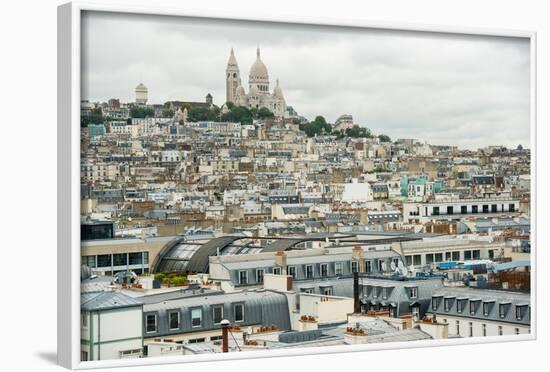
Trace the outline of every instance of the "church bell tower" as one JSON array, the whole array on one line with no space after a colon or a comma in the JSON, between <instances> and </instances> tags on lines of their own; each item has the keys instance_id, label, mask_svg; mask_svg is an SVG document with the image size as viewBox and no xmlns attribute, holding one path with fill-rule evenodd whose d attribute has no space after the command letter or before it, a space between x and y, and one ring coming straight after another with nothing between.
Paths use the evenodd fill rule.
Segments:
<instances>
[{"instance_id":1,"label":"church bell tower","mask_svg":"<svg viewBox=\"0 0 550 372\"><path fill-rule=\"evenodd\" d=\"M235 102L236 95L236 91L240 80L240 75L238 65L234 53L233 49L232 47L230 55L226 69L226 102Z\"/></svg>"}]
</instances>

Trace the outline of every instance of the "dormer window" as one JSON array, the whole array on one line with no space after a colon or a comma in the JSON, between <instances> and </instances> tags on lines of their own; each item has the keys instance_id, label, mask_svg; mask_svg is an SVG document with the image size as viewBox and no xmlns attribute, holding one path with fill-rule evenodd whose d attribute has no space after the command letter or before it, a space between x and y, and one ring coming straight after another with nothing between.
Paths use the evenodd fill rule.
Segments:
<instances>
[{"instance_id":1,"label":"dormer window","mask_svg":"<svg viewBox=\"0 0 550 372\"><path fill-rule=\"evenodd\" d=\"M523 316L524 317L527 306L521 305L517 305L516 308L516 319L518 320L522 320Z\"/></svg>"},{"instance_id":2,"label":"dormer window","mask_svg":"<svg viewBox=\"0 0 550 372\"><path fill-rule=\"evenodd\" d=\"M418 296L418 287L412 287L408 288L409 292L409 296L411 299L419 297Z\"/></svg>"},{"instance_id":3,"label":"dormer window","mask_svg":"<svg viewBox=\"0 0 550 372\"><path fill-rule=\"evenodd\" d=\"M437 310L438 300L437 302L437 297L432 297L432 310L435 311Z\"/></svg>"},{"instance_id":4,"label":"dormer window","mask_svg":"<svg viewBox=\"0 0 550 372\"><path fill-rule=\"evenodd\" d=\"M476 310L476 302L474 301L470 301L470 314L475 314Z\"/></svg>"},{"instance_id":5,"label":"dormer window","mask_svg":"<svg viewBox=\"0 0 550 372\"><path fill-rule=\"evenodd\" d=\"M457 313L462 313L464 305L464 300L457 300Z\"/></svg>"},{"instance_id":6,"label":"dormer window","mask_svg":"<svg viewBox=\"0 0 550 372\"><path fill-rule=\"evenodd\" d=\"M484 316L488 316L489 314L489 304L488 302L484 302L483 305L483 312Z\"/></svg>"},{"instance_id":7,"label":"dormer window","mask_svg":"<svg viewBox=\"0 0 550 372\"><path fill-rule=\"evenodd\" d=\"M373 287L372 292L372 296L373 298L377 298L378 296L378 291L376 287Z\"/></svg>"},{"instance_id":8,"label":"dormer window","mask_svg":"<svg viewBox=\"0 0 550 372\"><path fill-rule=\"evenodd\" d=\"M382 291L382 296L384 300L387 299L387 292L388 292L387 288L383 288Z\"/></svg>"},{"instance_id":9,"label":"dormer window","mask_svg":"<svg viewBox=\"0 0 550 372\"><path fill-rule=\"evenodd\" d=\"M504 318L506 314L506 312L505 305L503 304L499 304L499 316L500 318Z\"/></svg>"},{"instance_id":10,"label":"dormer window","mask_svg":"<svg viewBox=\"0 0 550 372\"><path fill-rule=\"evenodd\" d=\"M450 310L450 300L449 298L445 298L444 301L444 311L447 312Z\"/></svg>"}]
</instances>

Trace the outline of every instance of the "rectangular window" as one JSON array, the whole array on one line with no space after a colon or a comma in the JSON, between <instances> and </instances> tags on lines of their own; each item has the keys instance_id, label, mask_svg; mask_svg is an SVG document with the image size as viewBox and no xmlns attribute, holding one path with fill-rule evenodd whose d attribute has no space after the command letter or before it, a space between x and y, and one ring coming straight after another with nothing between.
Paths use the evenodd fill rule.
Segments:
<instances>
[{"instance_id":1,"label":"rectangular window","mask_svg":"<svg viewBox=\"0 0 550 372\"><path fill-rule=\"evenodd\" d=\"M471 260L472 258L472 251L468 250L467 250L465 251L464 252L464 260Z\"/></svg>"},{"instance_id":2,"label":"rectangular window","mask_svg":"<svg viewBox=\"0 0 550 372\"><path fill-rule=\"evenodd\" d=\"M434 254L426 254L426 264L430 264L434 262Z\"/></svg>"},{"instance_id":3,"label":"rectangular window","mask_svg":"<svg viewBox=\"0 0 550 372\"><path fill-rule=\"evenodd\" d=\"M460 252L458 251L454 251L456 252L452 252L452 260L455 261L459 261L460 259Z\"/></svg>"},{"instance_id":4,"label":"rectangular window","mask_svg":"<svg viewBox=\"0 0 550 372\"><path fill-rule=\"evenodd\" d=\"M460 335L460 321L457 320L456 323L456 335Z\"/></svg>"},{"instance_id":5,"label":"rectangular window","mask_svg":"<svg viewBox=\"0 0 550 372\"><path fill-rule=\"evenodd\" d=\"M88 361L88 352L86 351L81 351L81 361Z\"/></svg>"},{"instance_id":6,"label":"rectangular window","mask_svg":"<svg viewBox=\"0 0 550 372\"><path fill-rule=\"evenodd\" d=\"M472 212L473 214L477 214L478 212L478 206L476 205L472 205Z\"/></svg>"},{"instance_id":7,"label":"rectangular window","mask_svg":"<svg viewBox=\"0 0 550 372\"><path fill-rule=\"evenodd\" d=\"M335 275L339 276L342 275L343 275L343 263L341 262L336 262L335 265Z\"/></svg>"},{"instance_id":8,"label":"rectangular window","mask_svg":"<svg viewBox=\"0 0 550 372\"><path fill-rule=\"evenodd\" d=\"M503 328L502 326L498 326L498 335L501 336L503 335Z\"/></svg>"},{"instance_id":9,"label":"rectangular window","mask_svg":"<svg viewBox=\"0 0 550 372\"><path fill-rule=\"evenodd\" d=\"M461 214L467 214L467 206L463 206L465 205L461 206Z\"/></svg>"},{"instance_id":10,"label":"rectangular window","mask_svg":"<svg viewBox=\"0 0 550 372\"><path fill-rule=\"evenodd\" d=\"M157 318L156 314L150 314L146 315L146 331L147 333L156 332L157 330Z\"/></svg>"},{"instance_id":11,"label":"rectangular window","mask_svg":"<svg viewBox=\"0 0 550 372\"><path fill-rule=\"evenodd\" d=\"M328 275L328 264L324 263L322 264L320 264L320 273L321 277L327 277Z\"/></svg>"},{"instance_id":12,"label":"rectangular window","mask_svg":"<svg viewBox=\"0 0 550 372\"><path fill-rule=\"evenodd\" d=\"M243 322L244 320L244 304L235 304L234 306L235 322Z\"/></svg>"},{"instance_id":13,"label":"rectangular window","mask_svg":"<svg viewBox=\"0 0 550 372\"><path fill-rule=\"evenodd\" d=\"M191 319L192 327L200 327L202 324L202 309L200 308L194 308L196 309L191 309Z\"/></svg>"},{"instance_id":14,"label":"rectangular window","mask_svg":"<svg viewBox=\"0 0 550 372\"><path fill-rule=\"evenodd\" d=\"M412 314L414 319L417 320L419 319L419 308L418 306L414 306L410 309L412 309Z\"/></svg>"},{"instance_id":15,"label":"rectangular window","mask_svg":"<svg viewBox=\"0 0 550 372\"><path fill-rule=\"evenodd\" d=\"M372 265L371 261L367 260L365 262L365 272L370 273L372 272Z\"/></svg>"},{"instance_id":16,"label":"rectangular window","mask_svg":"<svg viewBox=\"0 0 550 372\"><path fill-rule=\"evenodd\" d=\"M499 316L500 318L504 318L505 316L505 306L503 304L499 304Z\"/></svg>"},{"instance_id":17,"label":"rectangular window","mask_svg":"<svg viewBox=\"0 0 550 372\"><path fill-rule=\"evenodd\" d=\"M473 337L473 323L471 322L469 322L469 337Z\"/></svg>"},{"instance_id":18,"label":"rectangular window","mask_svg":"<svg viewBox=\"0 0 550 372\"><path fill-rule=\"evenodd\" d=\"M450 302L451 302L449 298L445 298L444 301L444 311L448 312L450 309Z\"/></svg>"},{"instance_id":19,"label":"rectangular window","mask_svg":"<svg viewBox=\"0 0 550 372\"><path fill-rule=\"evenodd\" d=\"M110 267L111 265L111 255L107 254L108 255L98 255L97 258L97 266L100 267Z\"/></svg>"},{"instance_id":20,"label":"rectangular window","mask_svg":"<svg viewBox=\"0 0 550 372\"><path fill-rule=\"evenodd\" d=\"M388 290L387 288L383 288L382 291L382 297L384 300L387 299L388 295L387 297Z\"/></svg>"},{"instance_id":21,"label":"rectangular window","mask_svg":"<svg viewBox=\"0 0 550 372\"><path fill-rule=\"evenodd\" d=\"M453 206L447 206L447 215L453 215Z\"/></svg>"},{"instance_id":22,"label":"rectangular window","mask_svg":"<svg viewBox=\"0 0 550 372\"><path fill-rule=\"evenodd\" d=\"M325 287L321 290L323 291L323 295L328 296L332 296L333 294L333 287Z\"/></svg>"},{"instance_id":23,"label":"rectangular window","mask_svg":"<svg viewBox=\"0 0 550 372\"><path fill-rule=\"evenodd\" d=\"M484 302L483 305L483 310L484 316L488 316L489 314L489 303Z\"/></svg>"},{"instance_id":24,"label":"rectangular window","mask_svg":"<svg viewBox=\"0 0 550 372\"><path fill-rule=\"evenodd\" d=\"M358 262L356 261L351 261L351 269L352 273L358 272Z\"/></svg>"},{"instance_id":25,"label":"rectangular window","mask_svg":"<svg viewBox=\"0 0 550 372\"><path fill-rule=\"evenodd\" d=\"M480 258L480 250L473 250L472 253L472 258L475 260L479 260Z\"/></svg>"},{"instance_id":26,"label":"rectangular window","mask_svg":"<svg viewBox=\"0 0 550 372\"><path fill-rule=\"evenodd\" d=\"M188 343L192 344L195 343L200 343L205 342L205 338L197 338L195 339L190 339L189 338Z\"/></svg>"},{"instance_id":27,"label":"rectangular window","mask_svg":"<svg viewBox=\"0 0 550 372\"><path fill-rule=\"evenodd\" d=\"M287 269L288 276L289 274L294 280L296 277L296 268L293 266L288 266Z\"/></svg>"},{"instance_id":28,"label":"rectangular window","mask_svg":"<svg viewBox=\"0 0 550 372\"><path fill-rule=\"evenodd\" d=\"M239 284L244 285L248 283L248 273L246 270L242 270L240 271L239 272Z\"/></svg>"},{"instance_id":29,"label":"rectangular window","mask_svg":"<svg viewBox=\"0 0 550 372\"><path fill-rule=\"evenodd\" d=\"M492 204L491 207L491 212L493 213L497 213L497 206L496 204Z\"/></svg>"},{"instance_id":30,"label":"rectangular window","mask_svg":"<svg viewBox=\"0 0 550 372\"><path fill-rule=\"evenodd\" d=\"M274 267L273 270L273 274L276 275L281 275L281 267Z\"/></svg>"},{"instance_id":31,"label":"rectangular window","mask_svg":"<svg viewBox=\"0 0 550 372\"><path fill-rule=\"evenodd\" d=\"M446 261L450 261L451 259L451 252L445 252L445 259Z\"/></svg>"},{"instance_id":32,"label":"rectangular window","mask_svg":"<svg viewBox=\"0 0 550 372\"><path fill-rule=\"evenodd\" d=\"M121 254L114 254L113 257L113 266L126 266L127 264L127 254L125 253Z\"/></svg>"},{"instance_id":33,"label":"rectangular window","mask_svg":"<svg viewBox=\"0 0 550 372\"><path fill-rule=\"evenodd\" d=\"M438 262L442 262L443 260L443 254L441 253L436 253L435 255L435 259L434 259L436 263Z\"/></svg>"},{"instance_id":34,"label":"rectangular window","mask_svg":"<svg viewBox=\"0 0 550 372\"><path fill-rule=\"evenodd\" d=\"M412 298L417 298L418 294L418 287L410 287L409 290L409 297Z\"/></svg>"},{"instance_id":35,"label":"rectangular window","mask_svg":"<svg viewBox=\"0 0 550 372\"><path fill-rule=\"evenodd\" d=\"M412 256L408 255L409 256L405 256L405 261L407 266L413 265L412 264Z\"/></svg>"},{"instance_id":36,"label":"rectangular window","mask_svg":"<svg viewBox=\"0 0 550 372\"><path fill-rule=\"evenodd\" d=\"M413 263L416 267L417 266L421 265L421 255L414 255L413 258Z\"/></svg>"},{"instance_id":37,"label":"rectangular window","mask_svg":"<svg viewBox=\"0 0 550 372\"><path fill-rule=\"evenodd\" d=\"M433 213L431 213L435 216L439 215L439 207L433 207Z\"/></svg>"},{"instance_id":38,"label":"rectangular window","mask_svg":"<svg viewBox=\"0 0 550 372\"><path fill-rule=\"evenodd\" d=\"M217 306L213 306L213 320L215 324L220 324L223 319L223 305L215 305Z\"/></svg>"},{"instance_id":39,"label":"rectangular window","mask_svg":"<svg viewBox=\"0 0 550 372\"><path fill-rule=\"evenodd\" d=\"M509 204L509 212L515 212L515 204L511 203L513 204Z\"/></svg>"},{"instance_id":40,"label":"rectangular window","mask_svg":"<svg viewBox=\"0 0 550 372\"><path fill-rule=\"evenodd\" d=\"M142 252L132 252L134 253L129 253L129 264L132 265L141 265L143 262L143 257Z\"/></svg>"},{"instance_id":41,"label":"rectangular window","mask_svg":"<svg viewBox=\"0 0 550 372\"><path fill-rule=\"evenodd\" d=\"M82 327L87 327L88 325L88 318L86 314L81 314L81 323Z\"/></svg>"},{"instance_id":42,"label":"rectangular window","mask_svg":"<svg viewBox=\"0 0 550 372\"><path fill-rule=\"evenodd\" d=\"M516 306L516 318L517 320L521 320L523 317L523 310L522 306Z\"/></svg>"},{"instance_id":43,"label":"rectangular window","mask_svg":"<svg viewBox=\"0 0 550 372\"><path fill-rule=\"evenodd\" d=\"M457 300L457 313L462 313L464 304L464 300Z\"/></svg>"},{"instance_id":44,"label":"rectangular window","mask_svg":"<svg viewBox=\"0 0 550 372\"><path fill-rule=\"evenodd\" d=\"M475 314L476 310L476 303L474 301L470 301L470 312L471 314Z\"/></svg>"},{"instance_id":45,"label":"rectangular window","mask_svg":"<svg viewBox=\"0 0 550 372\"><path fill-rule=\"evenodd\" d=\"M180 314L178 311L174 311L169 313L169 326L170 330L180 329Z\"/></svg>"},{"instance_id":46,"label":"rectangular window","mask_svg":"<svg viewBox=\"0 0 550 372\"><path fill-rule=\"evenodd\" d=\"M313 266L311 265L306 265L305 270L306 268L306 279L312 279L313 277Z\"/></svg>"},{"instance_id":47,"label":"rectangular window","mask_svg":"<svg viewBox=\"0 0 550 372\"><path fill-rule=\"evenodd\" d=\"M263 283L264 279L264 269L257 269L256 272L256 282L259 283Z\"/></svg>"},{"instance_id":48,"label":"rectangular window","mask_svg":"<svg viewBox=\"0 0 550 372\"><path fill-rule=\"evenodd\" d=\"M434 297L432 299L432 311L436 311L437 309L437 299L438 298Z\"/></svg>"}]
</instances>

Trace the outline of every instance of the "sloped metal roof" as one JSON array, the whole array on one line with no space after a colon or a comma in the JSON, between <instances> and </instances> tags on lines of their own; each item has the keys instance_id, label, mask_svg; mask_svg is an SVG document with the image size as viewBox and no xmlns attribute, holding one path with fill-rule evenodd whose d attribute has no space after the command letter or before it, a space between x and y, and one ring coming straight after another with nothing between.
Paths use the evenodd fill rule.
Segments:
<instances>
[{"instance_id":1,"label":"sloped metal roof","mask_svg":"<svg viewBox=\"0 0 550 372\"><path fill-rule=\"evenodd\" d=\"M141 306L143 302L119 292L90 292L81 294L81 310L94 311L118 308Z\"/></svg>"}]
</instances>

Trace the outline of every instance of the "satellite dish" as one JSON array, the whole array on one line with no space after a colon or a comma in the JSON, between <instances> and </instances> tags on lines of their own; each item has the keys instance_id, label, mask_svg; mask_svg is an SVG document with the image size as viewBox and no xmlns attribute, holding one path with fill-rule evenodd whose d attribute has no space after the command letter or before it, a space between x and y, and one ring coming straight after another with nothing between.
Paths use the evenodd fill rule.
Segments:
<instances>
[{"instance_id":1,"label":"satellite dish","mask_svg":"<svg viewBox=\"0 0 550 372\"><path fill-rule=\"evenodd\" d=\"M381 266L382 270L382 271L386 271L387 270L387 266L386 262L382 262Z\"/></svg>"},{"instance_id":2,"label":"satellite dish","mask_svg":"<svg viewBox=\"0 0 550 372\"><path fill-rule=\"evenodd\" d=\"M395 263L392 261L390 265L392 271L395 271L397 267Z\"/></svg>"}]
</instances>

